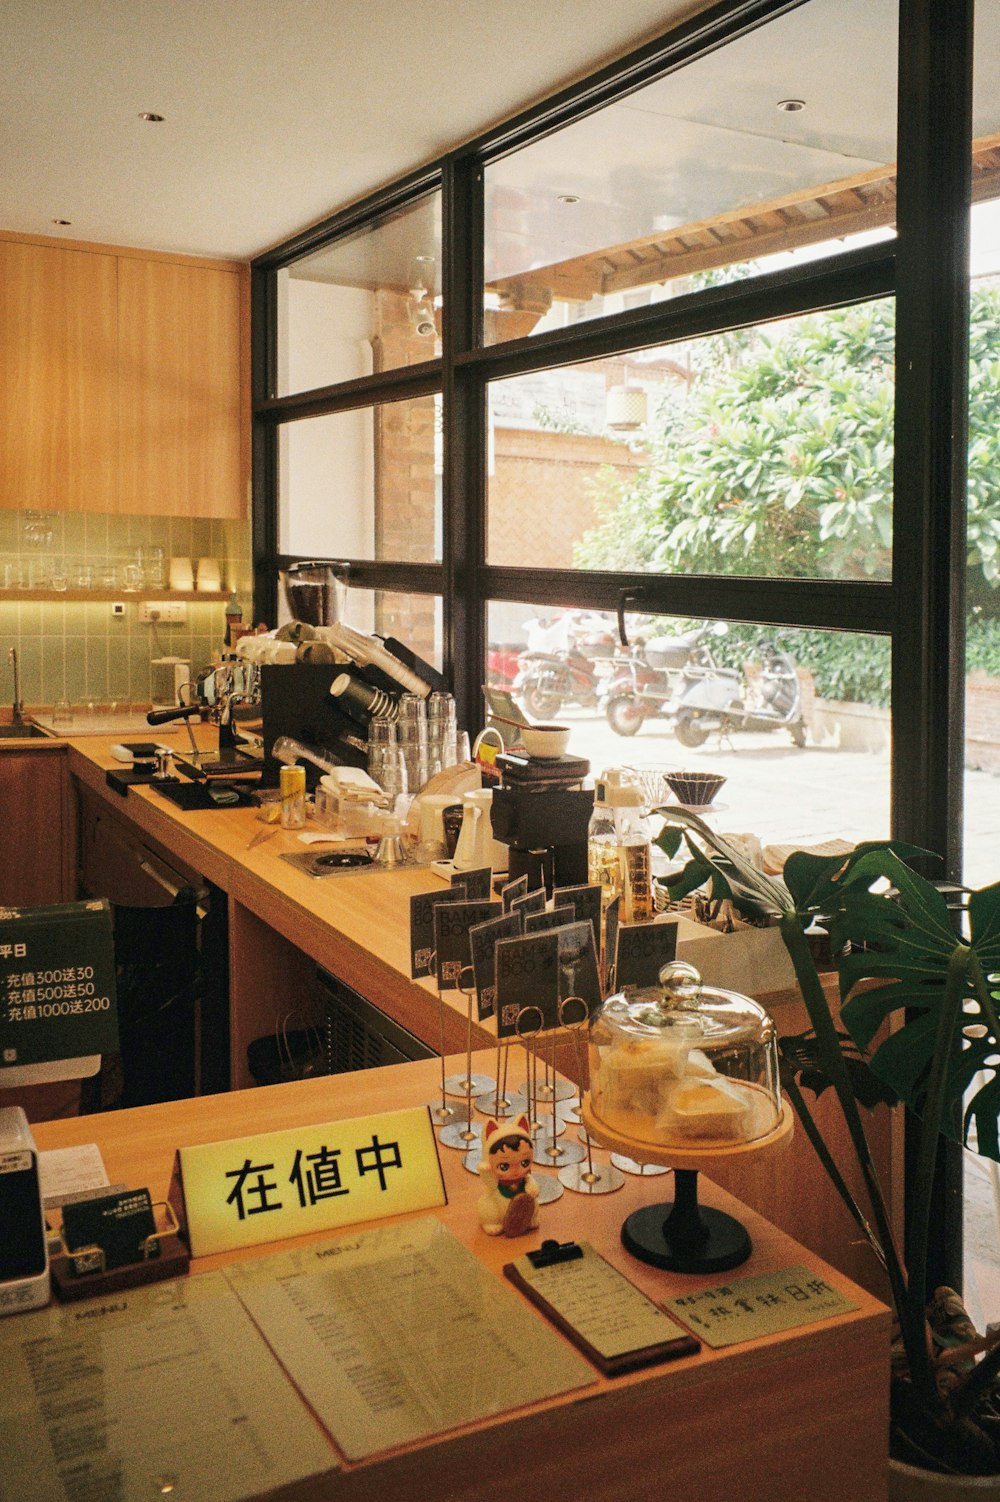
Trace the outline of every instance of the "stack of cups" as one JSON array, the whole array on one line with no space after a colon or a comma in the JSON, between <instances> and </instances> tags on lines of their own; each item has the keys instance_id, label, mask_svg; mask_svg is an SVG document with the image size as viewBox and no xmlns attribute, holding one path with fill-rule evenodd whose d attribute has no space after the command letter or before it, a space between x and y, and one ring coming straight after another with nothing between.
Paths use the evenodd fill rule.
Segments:
<instances>
[{"instance_id":1,"label":"stack of cups","mask_svg":"<svg viewBox=\"0 0 1000 1502\"><path fill-rule=\"evenodd\" d=\"M426 702L429 774L433 776L442 769L456 763L456 710L453 696L447 693L435 692L430 695Z\"/></svg>"},{"instance_id":2,"label":"stack of cups","mask_svg":"<svg viewBox=\"0 0 1000 1502\"><path fill-rule=\"evenodd\" d=\"M368 726L367 763L368 774L381 788L393 805L397 796L407 793L410 785L406 761L397 734L397 725L393 720L375 717L371 719Z\"/></svg>"},{"instance_id":3,"label":"stack of cups","mask_svg":"<svg viewBox=\"0 0 1000 1502\"><path fill-rule=\"evenodd\" d=\"M416 792L427 782L429 773L427 708L425 699L415 694L405 693L400 698L397 724L399 745L405 761L409 788Z\"/></svg>"}]
</instances>

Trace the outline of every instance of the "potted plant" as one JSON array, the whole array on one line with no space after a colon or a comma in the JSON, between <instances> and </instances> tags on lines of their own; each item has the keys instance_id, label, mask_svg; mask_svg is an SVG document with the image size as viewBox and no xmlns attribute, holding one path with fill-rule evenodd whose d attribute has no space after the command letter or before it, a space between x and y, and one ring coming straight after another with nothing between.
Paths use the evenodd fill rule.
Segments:
<instances>
[{"instance_id":1,"label":"potted plant","mask_svg":"<svg viewBox=\"0 0 1000 1502\"><path fill-rule=\"evenodd\" d=\"M927 1287L928 1243L936 1158L942 1133L1000 1161L1000 885L946 894L904 862L927 852L880 842L859 845L849 856L791 855L780 880L760 872L694 814L668 805L656 811L667 821L657 843L673 858L684 838L691 859L667 886L675 901L706 883L752 921L774 923L780 929L811 1024L810 1034L782 1041L783 1079L790 1099L829 1176L884 1267L899 1328L899 1355L892 1381L890 1449L899 1475L908 1470L939 1489L893 1491L897 1496L965 1496L944 1478L969 1476L968 1493L1000 1495L1000 1331L985 1339L954 1318L959 1301ZM918 1152L908 1188L906 1254L899 1250L859 1107L878 1099L907 1107L919 1120ZM869 1204L866 1209L852 1194L808 1107L802 1085L835 1089ZM839 1025L813 957L817 923L828 935L839 979L841 1005Z\"/></svg>"}]
</instances>

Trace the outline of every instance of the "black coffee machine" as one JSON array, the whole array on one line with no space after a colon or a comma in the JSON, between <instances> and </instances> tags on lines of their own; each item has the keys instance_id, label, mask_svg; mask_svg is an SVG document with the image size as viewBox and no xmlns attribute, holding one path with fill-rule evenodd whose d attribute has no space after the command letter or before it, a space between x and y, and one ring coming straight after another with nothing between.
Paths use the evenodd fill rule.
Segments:
<instances>
[{"instance_id":1,"label":"black coffee machine","mask_svg":"<svg viewBox=\"0 0 1000 1502\"><path fill-rule=\"evenodd\" d=\"M550 896L553 888L587 884L587 834L593 807L593 790L582 786L591 768L588 760L567 755L546 760L509 753L500 753L496 762L503 784L493 792L492 823L495 838L509 847L509 881L526 874L530 891L543 885Z\"/></svg>"}]
</instances>

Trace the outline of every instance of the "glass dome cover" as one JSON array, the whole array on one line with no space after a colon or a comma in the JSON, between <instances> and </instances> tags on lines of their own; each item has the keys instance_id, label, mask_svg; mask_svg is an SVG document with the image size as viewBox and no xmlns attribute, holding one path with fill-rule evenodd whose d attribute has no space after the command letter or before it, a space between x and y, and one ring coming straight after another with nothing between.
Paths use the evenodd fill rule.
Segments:
<instances>
[{"instance_id":1,"label":"glass dome cover","mask_svg":"<svg viewBox=\"0 0 1000 1502\"><path fill-rule=\"evenodd\" d=\"M659 985L611 995L592 1019L589 1038L591 1110L596 1128L605 1125L610 1133L655 1146L707 1152L754 1142L775 1130L781 1117L776 1028L769 1014L755 1001L738 993L704 986L695 968L677 960L660 970Z\"/></svg>"}]
</instances>

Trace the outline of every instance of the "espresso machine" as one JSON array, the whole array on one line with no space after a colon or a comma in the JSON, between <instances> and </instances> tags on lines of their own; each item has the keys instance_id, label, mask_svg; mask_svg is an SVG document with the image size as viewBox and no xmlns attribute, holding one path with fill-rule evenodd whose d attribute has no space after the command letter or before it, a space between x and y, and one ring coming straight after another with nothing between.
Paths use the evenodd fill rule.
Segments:
<instances>
[{"instance_id":1,"label":"espresso machine","mask_svg":"<svg viewBox=\"0 0 1000 1502\"><path fill-rule=\"evenodd\" d=\"M509 881L527 874L530 891L543 885L550 896L553 888L586 884L588 879L587 856L588 827L593 808L594 791L582 785L590 770L589 760L566 755L556 758L535 758L502 752L496 760L503 784L493 792L492 821L494 837L509 848Z\"/></svg>"}]
</instances>

